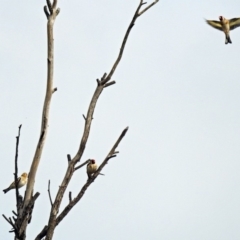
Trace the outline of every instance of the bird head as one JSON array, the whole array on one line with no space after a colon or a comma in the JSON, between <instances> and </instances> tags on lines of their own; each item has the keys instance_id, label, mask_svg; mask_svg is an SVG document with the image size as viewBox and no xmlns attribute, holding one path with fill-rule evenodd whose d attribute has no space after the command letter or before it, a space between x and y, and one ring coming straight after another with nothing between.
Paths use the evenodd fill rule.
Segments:
<instances>
[{"instance_id":1,"label":"bird head","mask_svg":"<svg viewBox=\"0 0 240 240\"><path fill-rule=\"evenodd\" d=\"M95 164L95 160L93 159L91 159L91 164Z\"/></svg>"},{"instance_id":2,"label":"bird head","mask_svg":"<svg viewBox=\"0 0 240 240\"><path fill-rule=\"evenodd\" d=\"M224 20L224 17L223 16L219 16L219 20L222 21Z\"/></svg>"},{"instance_id":3,"label":"bird head","mask_svg":"<svg viewBox=\"0 0 240 240\"><path fill-rule=\"evenodd\" d=\"M29 177L28 176L28 174L27 173L23 173L21 176L25 178Z\"/></svg>"}]
</instances>

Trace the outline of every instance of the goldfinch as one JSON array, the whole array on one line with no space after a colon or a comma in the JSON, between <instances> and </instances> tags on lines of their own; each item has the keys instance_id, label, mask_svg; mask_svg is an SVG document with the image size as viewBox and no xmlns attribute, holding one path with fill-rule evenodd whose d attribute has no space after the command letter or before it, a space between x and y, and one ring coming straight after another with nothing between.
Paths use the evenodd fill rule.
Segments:
<instances>
[{"instance_id":1,"label":"goldfinch","mask_svg":"<svg viewBox=\"0 0 240 240\"><path fill-rule=\"evenodd\" d=\"M216 29L217 29L224 32L225 34L225 44L232 43L231 39L230 38L230 30L232 30L240 26L240 18L237 18L227 19L222 16L220 16L219 19L221 21L210 20L206 20L207 24L208 24Z\"/></svg>"},{"instance_id":2,"label":"goldfinch","mask_svg":"<svg viewBox=\"0 0 240 240\"><path fill-rule=\"evenodd\" d=\"M87 165L87 172L88 178L91 178L91 175L97 171L98 167L94 159L91 159L89 163Z\"/></svg>"},{"instance_id":3,"label":"goldfinch","mask_svg":"<svg viewBox=\"0 0 240 240\"><path fill-rule=\"evenodd\" d=\"M20 188L24 186L25 185L26 185L28 179L28 175L27 173L23 173L18 179L18 188ZM5 194L12 189L15 189L15 181L11 183L9 187L3 190L3 191Z\"/></svg>"}]
</instances>

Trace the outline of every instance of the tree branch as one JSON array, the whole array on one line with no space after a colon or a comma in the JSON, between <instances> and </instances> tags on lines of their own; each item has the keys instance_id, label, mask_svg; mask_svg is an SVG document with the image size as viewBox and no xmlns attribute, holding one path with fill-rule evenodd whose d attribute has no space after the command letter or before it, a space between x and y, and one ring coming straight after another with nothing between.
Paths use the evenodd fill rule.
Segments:
<instances>
[{"instance_id":1,"label":"tree branch","mask_svg":"<svg viewBox=\"0 0 240 240\"><path fill-rule=\"evenodd\" d=\"M95 174L89 179L87 181L79 193L76 198L75 198L70 202L69 203L59 215L56 220L56 227L62 220L69 212L80 200L81 199L88 188L94 181L100 173L109 160L111 158L112 158L115 151L121 141L127 132L128 131L128 127L124 129L116 142L101 165L99 167ZM114 156L116 156L115 154Z\"/></svg>"},{"instance_id":2,"label":"tree branch","mask_svg":"<svg viewBox=\"0 0 240 240\"><path fill-rule=\"evenodd\" d=\"M44 11L47 18L48 19L50 15L48 11L48 7L46 6L44 6Z\"/></svg>"},{"instance_id":3,"label":"tree branch","mask_svg":"<svg viewBox=\"0 0 240 240\"><path fill-rule=\"evenodd\" d=\"M104 87L105 88L115 84L116 82L115 81L111 81L111 82L105 84Z\"/></svg>"},{"instance_id":4,"label":"tree branch","mask_svg":"<svg viewBox=\"0 0 240 240\"><path fill-rule=\"evenodd\" d=\"M72 192L70 190L69 195L69 202L73 201L72 200Z\"/></svg>"},{"instance_id":5,"label":"tree branch","mask_svg":"<svg viewBox=\"0 0 240 240\"><path fill-rule=\"evenodd\" d=\"M42 240L43 237L46 236L46 231L47 233L48 226L44 226L44 227L40 233L39 233L35 239L36 240Z\"/></svg>"},{"instance_id":6,"label":"tree branch","mask_svg":"<svg viewBox=\"0 0 240 240\"><path fill-rule=\"evenodd\" d=\"M121 60L125 47L127 41L132 28L134 25L137 19L142 13L146 11L160 0L157 0L149 6L147 7L139 14L139 12L141 8L145 3L144 4L143 0L140 0L140 2L130 23L128 27L122 42L118 56L110 71L108 75L104 77L101 81L102 84L105 84L110 81L118 65Z\"/></svg>"},{"instance_id":7,"label":"tree branch","mask_svg":"<svg viewBox=\"0 0 240 240\"><path fill-rule=\"evenodd\" d=\"M108 162L111 158L116 157L116 154L120 152L116 151L117 148L122 139L125 135L127 132L129 128L127 126L123 131L118 139L114 145L105 159L102 164L101 164L96 172L92 177L95 179L99 174L103 168Z\"/></svg>"},{"instance_id":8,"label":"tree branch","mask_svg":"<svg viewBox=\"0 0 240 240\"><path fill-rule=\"evenodd\" d=\"M11 212L16 216L18 216L18 214L14 211Z\"/></svg>"},{"instance_id":9,"label":"tree branch","mask_svg":"<svg viewBox=\"0 0 240 240\"><path fill-rule=\"evenodd\" d=\"M48 192L49 198L51 205L52 208L53 204L51 196L50 187L50 179L48 182Z\"/></svg>"},{"instance_id":10,"label":"tree branch","mask_svg":"<svg viewBox=\"0 0 240 240\"><path fill-rule=\"evenodd\" d=\"M49 9L50 14L48 18L47 29L48 46L47 67L47 86L45 99L43 108L42 117L42 121L40 135L39 139L35 153L30 170L29 175L24 202L24 207L26 207L31 199L31 195L33 191L35 180L36 175L41 156L45 141L47 133L49 121L49 112L52 95L54 91L53 86L54 59L54 47L53 28L56 17L59 11L57 11L56 7L57 1L53 1L52 7L53 8L49 7L50 1L47 1L47 2Z\"/></svg>"},{"instance_id":11,"label":"tree branch","mask_svg":"<svg viewBox=\"0 0 240 240\"><path fill-rule=\"evenodd\" d=\"M11 220L11 218L8 219L3 213L2 215L7 222L13 227L14 231L16 231L16 227Z\"/></svg>"},{"instance_id":12,"label":"tree branch","mask_svg":"<svg viewBox=\"0 0 240 240\"><path fill-rule=\"evenodd\" d=\"M70 164L71 160L71 155L69 154L67 154L68 161Z\"/></svg>"},{"instance_id":13,"label":"tree branch","mask_svg":"<svg viewBox=\"0 0 240 240\"><path fill-rule=\"evenodd\" d=\"M56 225L55 224L56 219L63 197L64 194L73 174L75 170L74 169L75 165L79 162L83 154L89 135L94 112L96 105L98 99L103 90L104 86L102 85L97 85L97 87L94 93L88 109L87 115L86 117L84 130L83 134L78 151L74 158L69 162L67 170L63 180L60 186L55 199L53 205L50 215L48 225L48 229L46 237L46 240L51 240L53 235L54 230Z\"/></svg>"},{"instance_id":14,"label":"tree branch","mask_svg":"<svg viewBox=\"0 0 240 240\"><path fill-rule=\"evenodd\" d=\"M78 166L74 168L75 171L81 168L85 165L89 163L90 161L90 159L86 160L85 162Z\"/></svg>"},{"instance_id":15,"label":"tree branch","mask_svg":"<svg viewBox=\"0 0 240 240\"><path fill-rule=\"evenodd\" d=\"M14 172L15 183L16 189L15 187L16 193L16 200L17 214L19 210L19 207L21 204L19 196L19 190L18 183L19 185L18 178L18 149L20 137L21 127L23 125L19 125L18 134L18 136L16 138L16 143L15 160L15 174Z\"/></svg>"},{"instance_id":16,"label":"tree branch","mask_svg":"<svg viewBox=\"0 0 240 240\"><path fill-rule=\"evenodd\" d=\"M50 1L51 0L46 0L47 4L47 6L51 14L53 13L53 10L52 5Z\"/></svg>"}]
</instances>

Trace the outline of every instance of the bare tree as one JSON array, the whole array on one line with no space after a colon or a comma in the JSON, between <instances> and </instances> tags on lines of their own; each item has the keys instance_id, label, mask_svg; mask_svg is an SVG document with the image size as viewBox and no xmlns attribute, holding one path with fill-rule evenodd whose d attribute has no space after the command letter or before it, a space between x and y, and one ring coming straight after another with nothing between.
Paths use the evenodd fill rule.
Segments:
<instances>
[{"instance_id":1,"label":"bare tree","mask_svg":"<svg viewBox=\"0 0 240 240\"><path fill-rule=\"evenodd\" d=\"M48 225L44 226L41 232L36 236L35 240L42 240L45 236L45 240L51 240L53 237L55 229L71 210L81 199L90 185L91 185L111 158L116 157L118 153L117 148L123 138L128 130L128 126L124 129L111 149L97 170L86 182L80 190L76 197L73 200L71 192L68 193L69 202L59 214L59 209L69 183L75 171L89 163L89 160L77 166L81 159L82 158L89 135L94 112L98 99L104 89L114 84L112 77L122 57L130 32L136 21L141 15L157 3L160 0L156 0L144 8L142 7L147 3L140 0L136 10L124 36L118 56L109 73L104 73L100 79L97 79L97 85L91 100L86 117L83 115L85 121L85 125L78 151L72 159L68 153L67 157L68 161L68 166L64 177L54 200L52 200L50 189L50 180L48 184L48 192L51 205L51 212L50 210ZM15 163L15 175L17 212L13 211L15 217L7 218L4 214L3 216L8 223L12 226L12 230L9 232L14 232L16 240L22 240L26 239L26 229L31 220L31 216L34 206L34 204L40 193L36 192L34 195L34 187L36 176L47 134L49 118L50 105L53 93L58 90L54 86L53 82L54 64L54 42L53 31L54 23L60 11L60 10L57 6L58 0L49 1L51 0L46 0L47 4L44 8L44 11L47 18L47 36L48 44L47 67L47 86L45 99L43 108L41 129L39 138L29 173L28 181L24 199L19 195L17 183L18 166L17 165L18 148L21 125L19 128L19 132L17 137Z\"/></svg>"}]
</instances>

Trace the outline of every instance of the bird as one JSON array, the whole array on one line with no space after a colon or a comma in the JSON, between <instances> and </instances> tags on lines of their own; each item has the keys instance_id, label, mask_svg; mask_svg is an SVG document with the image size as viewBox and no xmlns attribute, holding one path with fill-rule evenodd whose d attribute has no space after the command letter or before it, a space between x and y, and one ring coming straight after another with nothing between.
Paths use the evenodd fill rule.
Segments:
<instances>
[{"instance_id":1,"label":"bird","mask_svg":"<svg viewBox=\"0 0 240 240\"><path fill-rule=\"evenodd\" d=\"M18 188L20 188L24 186L25 185L26 185L28 178L28 174L26 173L24 173L17 179L18 183ZM11 183L9 187L3 190L3 191L5 194L12 189L15 189L15 181Z\"/></svg>"},{"instance_id":2,"label":"bird","mask_svg":"<svg viewBox=\"0 0 240 240\"><path fill-rule=\"evenodd\" d=\"M232 30L240 26L240 18L237 18L227 19L222 16L219 16L219 20L221 21L210 20L206 20L207 24L208 24L214 28L224 32L225 34L225 44L232 43L230 36L230 30Z\"/></svg>"},{"instance_id":3,"label":"bird","mask_svg":"<svg viewBox=\"0 0 240 240\"><path fill-rule=\"evenodd\" d=\"M94 159L90 159L89 163L87 165L87 173L89 180L91 178L92 174L93 174L97 171L98 167L98 165L97 165L95 160Z\"/></svg>"}]
</instances>

